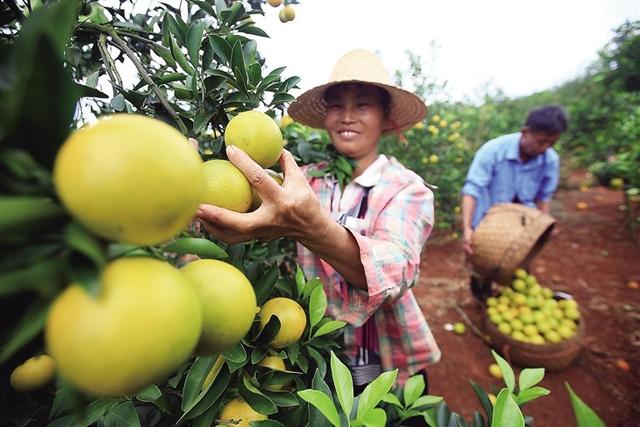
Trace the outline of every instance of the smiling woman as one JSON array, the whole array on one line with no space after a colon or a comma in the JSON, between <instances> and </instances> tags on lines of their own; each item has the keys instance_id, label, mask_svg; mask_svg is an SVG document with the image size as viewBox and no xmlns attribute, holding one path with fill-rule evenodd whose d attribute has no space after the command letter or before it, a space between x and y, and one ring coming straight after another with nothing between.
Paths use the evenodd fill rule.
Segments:
<instances>
[{"instance_id":1,"label":"smiling woman","mask_svg":"<svg viewBox=\"0 0 640 427\"><path fill-rule=\"evenodd\" d=\"M320 277L328 300L328 315L348 323L345 332L345 347L356 388L363 388L382 371L399 369L398 380L401 385L410 375L420 372L426 377L426 367L440 358L440 351L411 290L418 276L421 251L431 231L434 217L433 194L418 175L407 169L393 158L378 154L379 139L383 134L400 133L424 118L427 108L419 97L391 84L386 71L377 57L366 50L354 50L343 56L336 65L328 83L305 92L290 106L289 113L296 121L313 127L326 129L336 150L354 160L355 166L352 182L342 188L333 176L312 177L323 165L311 165L300 169L286 149L280 160L285 177L282 187L267 177L266 172L242 151L232 147L227 150L228 157L250 180L263 203L256 211L242 214L206 205L200 206L199 217L212 236L230 243L256 238L270 239L286 236L298 241L298 260L307 277Z\"/></svg>"}]
</instances>

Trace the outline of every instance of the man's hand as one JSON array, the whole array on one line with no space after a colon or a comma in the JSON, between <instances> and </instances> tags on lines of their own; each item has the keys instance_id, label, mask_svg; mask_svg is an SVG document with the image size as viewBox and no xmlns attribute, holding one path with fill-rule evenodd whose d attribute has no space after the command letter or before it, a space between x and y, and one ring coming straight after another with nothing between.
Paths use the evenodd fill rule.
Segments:
<instances>
[{"instance_id":1,"label":"man's hand","mask_svg":"<svg viewBox=\"0 0 640 427\"><path fill-rule=\"evenodd\" d=\"M473 230L471 227L467 227L463 230L462 243L462 247L465 252L469 256L473 254L472 241L473 234Z\"/></svg>"}]
</instances>

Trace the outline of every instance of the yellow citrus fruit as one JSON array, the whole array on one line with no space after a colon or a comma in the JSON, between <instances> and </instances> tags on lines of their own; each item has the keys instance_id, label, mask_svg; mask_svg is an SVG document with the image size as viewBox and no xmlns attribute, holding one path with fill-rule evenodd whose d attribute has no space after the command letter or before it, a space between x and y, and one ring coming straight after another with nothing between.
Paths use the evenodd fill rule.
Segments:
<instances>
[{"instance_id":1,"label":"yellow citrus fruit","mask_svg":"<svg viewBox=\"0 0 640 427\"><path fill-rule=\"evenodd\" d=\"M578 202L576 205L577 209L582 210L586 209L588 206L589 205L585 202Z\"/></svg>"},{"instance_id":2,"label":"yellow citrus fruit","mask_svg":"<svg viewBox=\"0 0 640 427\"><path fill-rule=\"evenodd\" d=\"M271 117L264 113L257 111L243 112L234 117L228 124L225 131L225 144L236 146L245 152L257 163L266 168L273 166L279 160L284 143L281 131L278 125Z\"/></svg>"},{"instance_id":3,"label":"yellow citrus fruit","mask_svg":"<svg viewBox=\"0 0 640 427\"><path fill-rule=\"evenodd\" d=\"M503 377L502 372L499 366L499 365L494 363L489 366L489 372L491 376L497 379L502 379Z\"/></svg>"},{"instance_id":4,"label":"yellow citrus fruit","mask_svg":"<svg viewBox=\"0 0 640 427\"><path fill-rule=\"evenodd\" d=\"M614 189L622 189L624 186L624 180L621 178L612 178L609 183L610 187Z\"/></svg>"},{"instance_id":5,"label":"yellow citrus fruit","mask_svg":"<svg viewBox=\"0 0 640 427\"><path fill-rule=\"evenodd\" d=\"M266 420L268 417L255 411L250 405L245 402L242 398L238 397L238 398L233 399L226 404L221 411L218 417L220 421L218 423L226 426L245 427L250 427L250 421L257 421Z\"/></svg>"},{"instance_id":6,"label":"yellow citrus fruit","mask_svg":"<svg viewBox=\"0 0 640 427\"><path fill-rule=\"evenodd\" d=\"M265 302L260 311L260 315L261 329L267 324L270 318L274 315L279 319L281 326L279 331L270 344L271 348L282 349L297 342L301 337L304 331L307 321L305 312L297 302L291 299L283 297L276 297Z\"/></svg>"},{"instance_id":7,"label":"yellow citrus fruit","mask_svg":"<svg viewBox=\"0 0 640 427\"><path fill-rule=\"evenodd\" d=\"M144 245L160 243L173 237L191 221L200 203L204 188L204 174L201 159L183 135L170 126L158 120L135 114L116 114L102 119L71 134L58 152L54 166L54 180L57 191L66 208L81 222L97 234L112 240Z\"/></svg>"},{"instance_id":8,"label":"yellow citrus fruit","mask_svg":"<svg viewBox=\"0 0 640 427\"><path fill-rule=\"evenodd\" d=\"M429 156L429 159L430 163L437 163L439 160L439 156L435 154L433 154Z\"/></svg>"},{"instance_id":9,"label":"yellow citrus fruit","mask_svg":"<svg viewBox=\"0 0 640 427\"><path fill-rule=\"evenodd\" d=\"M54 359L47 355L41 355L32 357L28 359L12 371L10 378L10 384L16 391L23 392L29 392L41 388L51 381L55 377L56 371L56 364Z\"/></svg>"},{"instance_id":10,"label":"yellow citrus fruit","mask_svg":"<svg viewBox=\"0 0 640 427\"><path fill-rule=\"evenodd\" d=\"M278 356L265 356L257 365L265 367L278 371L286 371L286 368L284 360Z\"/></svg>"},{"instance_id":11,"label":"yellow citrus fruit","mask_svg":"<svg viewBox=\"0 0 640 427\"><path fill-rule=\"evenodd\" d=\"M286 5L283 9L285 17L287 21L291 21L295 19L295 10L294 6L289 4L290 5Z\"/></svg>"},{"instance_id":12,"label":"yellow citrus fruit","mask_svg":"<svg viewBox=\"0 0 640 427\"><path fill-rule=\"evenodd\" d=\"M215 160L210 160L204 163L204 168L206 187L202 201L205 203L243 213L248 211L252 201L253 189L244 174L235 166L230 162L226 160L217 159Z\"/></svg>"},{"instance_id":13,"label":"yellow citrus fruit","mask_svg":"<svg viewBox=\"0 0 640 427\"><path fill-rule=\"evenodd\" d=\"M283 115L281 119L279 124L282 129L286 128L293 123L294 123L294 121L290 116L286 115Z\"/></svg>"},{"instance_id":14,"label":"yellow citrus fruit","mask_svg":"<svg viewBox=\"0 0 640 427\"><path fill-rule=\"evenodd\" d=\"M154 382L162 380L190 356L199 339L202 328L202 313L201 304L188 279L176 268L165 262L149 258L121 258L108 265L102 273L98 294L94 297L78 284L71 285L56 298L49 312L45 332L46 342L49 354L56 360L60 374L78 388L93 395L116 396L134 393Z\"/></svg>"},{"instance_id":15,"label":"yellow citrus fruit","mask_svg":"<svg viewBox=\"0 0 640 427\"><path fill-rule=\"evenodd\" d=\"M247 334L254 320L257 305L255 293L252 285L242 272L230 264L216 260L205 259L192 262L181 269L182 273L190 280L200 298L203 316L202 334L195 351L200 354L211 354L225 351L233 347Z\"/></svg>"},{"instance_id":16,"label":"yellow citrus fruit","mask_svg":"<svg viewBox=\"0 0 640 427\"><path fill-rule=\"evenodd\" d=\"M282 4L283 0L267 0L267 3L271 6L275 8L276 7L278 7Z\"/></svg>"},{"instance_id":17,"label":"yellow citrus fruit","mask_svg":"<svg viewBox=\"0 0 640 427\"><path fill-rule=\"evenodd\" d=\"M262 203L262 201L260 197L256 191L253 191L251 205L249 209L251 211L255 210L255 209L259 208ZM283 183L284 179L282 175L272 170L268 169L266 171L269 176L280 185L284 184Z\"/></svg>"}]
</instances>

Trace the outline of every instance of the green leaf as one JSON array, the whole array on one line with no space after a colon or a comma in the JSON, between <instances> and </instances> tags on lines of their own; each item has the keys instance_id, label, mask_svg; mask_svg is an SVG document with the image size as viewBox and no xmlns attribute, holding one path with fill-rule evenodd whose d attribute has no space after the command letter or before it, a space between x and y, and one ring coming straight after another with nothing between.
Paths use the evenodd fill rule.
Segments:
<instances>
[{"instance_id":1,"label":"green leaf","mask_svg":"<svg viewBox=\"0 0 640 427\"><path fill-rule=\"evenodd\" d=\"M198 21L199 22L192 23L188 30L187 35L187 50L192 63L194 67L198 67L200 47L201 47L204 30L204 26L202 22Z\"/></svg>"},{"instance_id":2,"label":"green leaf","mask_svg":"<svg viewBox=\"0 0 640 427\"><path fill-rule=\"evenodd\" d=\"M321 377L324 377L327 371L326 361L323 357L315 348L310 345L309 344L306 348L308 353L315 361L319 372Z\"/></svg>"},{"instance_id":3,"label":"green leaf","mask_svg":"<svg viewBox=\"0 0 640 427\"><path fill-rule=\"evenodd\" d=\"M517 403L521 406L530 401L540 397L548 395L550 391L542 387L534 386L519 392L516 398Z\"/></svg>"},{"instance_id":4,"label":"green leaf","mask_svg":"<svg viewBox=\"0 0 640 427\"><path fill-rule=\"evenodd\" d=\"M309 309L309 321L312 328L323 318L327 308L327 300L325 292L323 286L317 286L313 291L310 298Z\"/></svg>"},{"instance_id":5,"label":"green leaf","mask_svg":"<svg viewBox=\"0 0 640 427\"><path fill-rule=\"evenodd\" d=\"M112 409L106 412L103 419L104 425L106 427L140 427L140 422L133 402L129 401L125 401L120 403Z\"/></svg>"},{"instance_id":6,"label":"green leaf","mask_svg":"<svg viewBox=\"0 0 640 427\"><path fill-rule=\"evenodd\" d=\"M260 64L256 63L252 63L248 68L248 71L249 81L251 85L255 86L260 83L261 77L261 68Z\"/></svg>"},{"instance_id":7,"label":"green leaf","mask_svg":"<svg viewBox=\"0 0 640 427\"><path fill-rule=\"evenodd\" d=\"M239 32L241 32L261 37L264 37L269 38L268 34L264 31L258 27L252 25L248 25L238 29Z\"/></svg>"},{"instance_id":8,"label":"green leaf","mask_svg":"<svg viewBox=\"0 0 640 427\"><path fill-rule=\"evenodd\" d=\"M315 338L328 334L346 326L346 322L333 320L326 323L319 327L313 336Z\"/></svg>"},{"instance_id":9,"label":"green leaf","mask_svg":"<svg viewBox=\"0 0 640 427\"><path fill-rule=\"evenodd\" d=\"M299 264L298 266L297 264L295 277L296 285L296 296L298 296L303 295L303 291L305 287L306 279L305 281L304 273Z\"/></svg>"},{"instance_id":10,"label":"green leaf","mask_svg":"<svg viewBox=\"0 0 640 427\"><path fill-rule=\"evenodd\" d=\"M403 397L405 406L409 407L421 396L424 391L425 387L424 377L421 375L414 375L408 379L404 386L403 393Z\"/></svg>"},{"instance_id":11,"label":"green leaf","mask_svg":"<svg viewBox=\"0 0 640 427\"><path fill-rule=\"evenodd\" d=\"M206 129L212 117L216 111L199 110L196 114L194 119L193 130L194 134L199 134Z\"/></svg>"},{"instance_id":12,"label":"green leaf","mask_svg":"<svg viewBox=\"0 0 640 427\"><path fill-rule=\"evenodd\" d=\"M230 13L224 18L224 22L231 26L237 22L245 13L245 9L241 2L234 2L229 9Z\"/></svg>"},{"instance_id":13,"label":"green leaf","mask_svg":"<svg viewBox=\"0 0 640 427\"><path fill-rule=\"evenodd\" d=\"M145 402L153 402L161 396L162 394L161 390L154 383L136 394L136 399Z\"/></svg>"},{"instance_id":14,"label":"green leaf","mask_svg":"<svg viewBox=\"0 0 640 427\"><path fill-rule=\"evenodd\" d=\"M0 365L10 359L13 355L34 338L43 330L51 301L35 300L29 307L8 336L3 338L3 344L0 353Z\"/></svg>"},{"instance_id":15,"label":"green leaf","mask_svg":"<svg viewBox=\"0 0 640 427\"><path fill-rule=\"evenodd\" d=\"M595 411L582 401L580 397L574 392L569 383L565 382L565 385L568 391L578 426L579 427L605 427L605 424Z\"/></svg>"},{"instance_id":16,"label":"green leaf","mask_svg":"<svg viewBox=\"0 0 640 427\"><path fill-rule=\"evenodd\" d=\"M271 400L276 406L281 407L294 407L299 405L299 401L291 392L287 391L277 391L265 389L266 390L262 390L263 394Z\"/></svg>"},{"instance_id":17,"label":"green leaf","mask_svg":"<svg viewBox=\"0 0 640 427\"><path fill-rule=\"evenodd\" d=\"M297 342L286 348L287 356L291 364L296 364L299 353L299 343Z\"/></svg>"},{"instance_id":18,"label":"green leaf","mask_svg":"<svg viewBox=\"0 0 640 427\"><path fill-rule=\"evenodd\" d=\"M174 38L172 36L171 41L171 49L172 55L178 64L186 73L190 75L194 75L195 70L191 64L187 60L185 56L180 47Z\"/></svg>"},{"instance_id":19,"label":"green leaf","mask_svg":"<svg viewBox=\"0 0 640 427\"><path fill-rule=\"evenodd\" d=\"M344 412L348 417L351 412L354 400L352 376L349 370L337 357L334 352L331 352L331 373L338 400Z\"/></svg>"},{"instance_id":20,"label":"green leaf","mask_svg":"<svg viewBox=\"0 0 640 427\"><path fill-rule=\"evenodd\" d=\"M527 368L522 370L519 376L519 389L521 392L537 384L544 378L545 370L544 368Z\"/></svg>"},{"instance_id":21,"label":"green leaf","mask_svg":"<svg viewBox=\"0 0 640 427\"><path fill-rule=\"evenodd\" d=\"M488 419L491 419L493 412L493 406L489 400L487 394L476 382L470 381L472 387L486 414Z\"/></svg>"},{"instance_id":22,"label":"green leaf","mask_svg":"<svg viewBox=\"0 0 640 427\"><path fill-rule=\"evenodd\" d=\"M176 69L176 62L171 53L171 50L163 46L158 45L154 43L151 46L152 50L161 58L165 61L166 65L172 68ZM169 46L170 44L170 38L169 40Z\"/></svg>"},{"instance_id":23,"label":"green leaf","mask_svg":"<svg viewBox=\"0 0 640 427\"><path fill-rule=\"evenodd\" d=\"M415 400L411 406L412 409L415 409L426 406L434 406L442 402L443 398L439 396L425 395L422 396Z\"/></svg>"},{"instance_id":24,"label":"green leaf","mask_svg":"<svg viewBox=\"0 0 640 427\"><path fill-rule=\"evenodd\" d=\"M213 259L223 259L228 257L227 253L215 243L205 238L194 238L189 237L185 238L179 238L162 247L163 251L176 253L177 254L193 254L199 256L200 258Z\"/></svg>"},{"instance_id":25,"label":"green leaf","mask_svg":"<svg viewBox=\"0 0 640 427\"><path fill-rule=\"evenodd\" d=\"M229 64L231 56L232 49L230 44L223 38L217 35L213 34L208 37L210 45L212 48L215 54L219 59L222 64Z\"/></svg>"},{"instance_id":26,"label":"green leaf","mask_svg":"<svg viewBox=\"0 0 640 427\"><path fill-rule=\"evenodd\" d=\"M337 411L331 399L327 395L320 391L308 389L307 390L297 391L298 395L304 400L318 409L331 424L335 427L340 427L340 419Z\"/></svg>"},{"instance_id":27,"label":"green leaf","mask_svg":"<svg viewBox=\"0 0 640 427\"><path fill-rule=\"evenodd\" d=\"M398 370L382 373L365 388L360 397L357 410L357 418L362 419L366 418L366 414L378 405L382 398L391 388L395 382L397 376Z\"/></svg>"},{"instance_id":28,"label":"green leaf","mask_svg":"<svg viewBox=\"0 0 640 427\"><path fill-rule=\"evenodd\" d=\"M27 232L31 229L45 227L50 224L57 224L59 219L66 216L64 209L58 204L47 198L37 197L13 196L0 196L0 235L13 234L19 234Z\"/></svg>"},{"instance_id":29,"label":"green leaf","mask_svg":"<svg viewBox=\"0 0 640 427\"><path fill-rule=\"evenodd\" d=\"M88 86L77 83L74 84L80 97L86 97L105 98L109 98L109 95L108 95L93 87Z\"/></svg>"},{"instance_id":30,"label":"green leaf","mask_svg":"<svg viewBox=\"0 0 640 427\"><path fill-rule=\"evenodd\" d=\"M202 356L195 359L187 375L185 382L183 386L181 408L184 412L195 403L196 398L200 393L206 377L215 363L217 356Z\"/></svg>"},{"instance_id":31,"label":"green leaf","mask_svg":"<svg viewBox=\"0 0 640 427\"><path fill-rule=\"evenodd\" d=\"M99 418L103 417L106 413L124 401L123 399L113 398L99 398L88 405L84 411L77 415L79 419L76 419L76 425L80 424L80 420L84 425L90 425L96 422Z\"/></svg>"},{"instance_id":32,"label":"green leaf","mask_svg":"<svg viewBox=\"0 0 640 427\"><path fill-rule=\"evenodd\" d=\"M216 18L217 18L217 14L211 5L205 1L193 0L188 0L189 2L197 5L202 9L212 16Z\"/></svg>"},{"instance_id":33,"label":"green leaf","mask_svg":"<svg viewBox=\"0 0 640 427\"><path fill-rule=\"evenodd\" d=\"M179 420L188 420L204 414L217 402L219 402L227 388L228 388L231 375L228 365L221 358L220 368L212 383L208 384L205 383L203 388L192 404L184 413ZM212 369L215 369L219 365L217 361Z\"/></svg>"},{"instance_id":34,"label":"green leaf","mask_svg":"<svg viewBox=\"0 0 640 427\"><path fill-rule=\"evenodd\" d=\"M256 345L268 345L275 337L279 331L281 326L280 320L277 316L273 315L269 319L267 323L261 331L254 341Z\"/></svg>"},{"instance_id":35,"label":"green leaf","mask_svg":"<svg viewBox=\"0 0 640 427\"><path fill-rule=\"evenodd\" d=\"M241 41L237 41L233 46L231 53L231 62L230 66L237 81L240 86L239 89L246 92L247 88L246 83L248 79L244 58Z\"/></svg>"},{"instance_id":36,"label":"green leaf","mask_svg":"<svg viewBox=\"0 0 640 427\"><path fill-rule=\"evenodd\" d=\"M386 425L387 417L386 412L381 408L375 408L369 410L361 415L363 416L358 416L357 419L362 422L364 426L369 427L383 427Z\"/></svg>"},{"instance_id":37,"label":"green leaf","mask_svg":"<svg viewBox=\"0 0 640 427\"><path fill-rule=\"evenodd\" d=\"M261 420L259 421L252 421L248 424L252 427L287 427L286 425L276 420Z\"/></svg>"},{"instance_id":38,"label":"green leaf","mask_svg":"<svg viewBox=\"0 0 640 427\"><path fill-rule=\"evenodd\" d=\"M180 24L178 21L179 15L177 14L166 13L163 19L163 27L165 24L171 34L177 41L180 45L184 46L186 43L186 35L187 29L185 25L180 18ZM170 48L171 44L169 40L169 45L166 46Z\"/></svg>"},{"instance_id":39,"label":"green leaf","mask_svg":"<svg viewBox=\"0 0 640 427\"><path fill-rule=\"evenodd\" d=\"M243 375L239 385L239 395L256 411L265 415L270 415L278 412L276 405L267 397L255 387L247 377L248 376Z\"/></svg>"},{"instance_id":40,"label":"green leaf","mask_svg":"<svg viewBox=\"0 0 640 427\"><path fill-rule=\"evenodd\" d=\"M254 288L256 296L257 301L257 305L260 306L268 299L272 292L280 276L279 268L277 264L274 263L265 273L258 281Z\"/></svg>"},{"instance_id":41,"label":"green leaf","mask_svg":"<svg viewBox=\"0 0 640 427\"><path fill-rule=\"evenodd\" d=\"M491 421L491 427L525 427L524 417L520 409L514 399L511 391L503 388L497 396Z\"/></svg>"},{"instance_id":42,"label":"green leaf","mask_svg":"<svg viewBox=\"0 0 640 427\"><path fill-rule=\"evenodd\" d=\"M509 391L513 393L515 386L515 376L513 371L511 367L507 361L501 357L498 353L493 350L490 350L493 356L500 368L502 372L504 381Z\"/></svg>"},{"instance_id":43,"label":"green leaf","mask_svg":"<svg viewBox=\"0 0 640 427\"><path fill-rule=\"evenodd\" d=\"M248 356L245 349L243 344L240 342L230 349L222 353L225 359L237 363L241 363L247 360Z\"/></svg>"},{"instance_id":44,"label":"green leaf","mask_svg":"<svg viewBox=\"0 0 640 427\"><path fill-rule=\"evenodd\" d=\"M119 92L115 97L111 99L110 104L116 111L121 112L125 110L126 108L125 99L123 94Z\"/></svg>"},{"instance_id":45,"label":"green leaf","mask_svg":"<svg viewBox=\"0 0 640 427\"><path fill-rule=\"evenodd\" d=\"M104 243L93 234L77 222L73 221L65 227L65 241L68 245L70 247L82 254L92 261L97 268L100 269L107 263L106 255Z\"/></svg>"},{"instance_id":46,"label":"green leaf","mask_svg":"<svg viewBox=\"0 0 640 427\"><path fill-rule=\"evenodd\" d=\"M296 100L294 96L287 93L277 93L273 98L270 104L271 105L276 105L286 103L290 103Z\"/></svg>"}]
</instances>

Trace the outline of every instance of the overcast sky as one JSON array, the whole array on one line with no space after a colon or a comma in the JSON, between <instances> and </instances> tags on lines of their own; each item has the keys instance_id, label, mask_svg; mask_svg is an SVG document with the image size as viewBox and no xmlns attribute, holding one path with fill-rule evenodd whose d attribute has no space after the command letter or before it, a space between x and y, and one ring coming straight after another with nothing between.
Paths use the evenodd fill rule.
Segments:
<instances>
[{"instance_id":1,"label":"overcast sky","mask_svg":"<svg viewBox=\"0 0 640 427\"><path fill-rule=\"evenodd\" d=\"M362 47L378 52L390 72L407 67L407 48L422 56L424 69L432 72L439 81L447 80L449 93L453 99L475 98L487 83L511 96L518 96L549 88L576 76L597 58L597 51L611 39L614 29L625 21L640 19L640 0L329 0L303 0L296 8L296 19L283 25L278 19L278 9L265 5L266 16L255 18L256 23L270 35L270 39L258 38L258 49L267 59L267 67L288 66L287 74L302 77L301 88L306 89L326 81L337 58L351 49ZM439 46L434 55L432 40Z\"/></svg>"}]
</instances>

